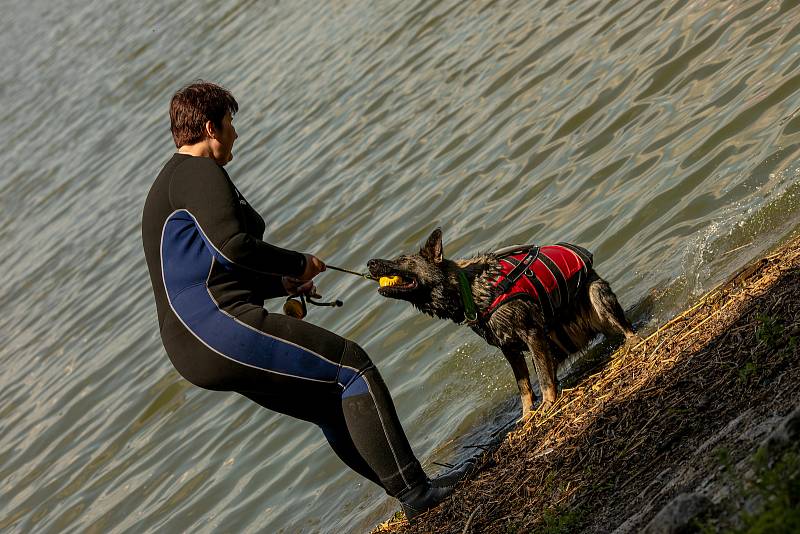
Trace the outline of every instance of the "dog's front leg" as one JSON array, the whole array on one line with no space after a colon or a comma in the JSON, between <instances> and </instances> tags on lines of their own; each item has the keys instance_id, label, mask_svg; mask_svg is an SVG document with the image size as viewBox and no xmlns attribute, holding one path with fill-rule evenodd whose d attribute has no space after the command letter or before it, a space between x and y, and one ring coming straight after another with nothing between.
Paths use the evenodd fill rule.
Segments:
<instances>
[{"instance_id":1,"label":"dog's front leg","mask_svg":"<svg viewBox=\"0 0 800 534\"><path fill-rule=\"evenodd\" d=\"M519 389L522 407L522 417L526 418L532 411L533 406L535 402L535 396L530 381L529 371L524 356L522 352L506 349L502 349L504 355L511 366Z\"/></svg>"},{"instance_id":2,"label":"dog's front leg","mask_svg":"<svg viewBox=\"0 0 800 534\"><path fill-rule=\"evenodd\" d=\"M556 364L549 347L547 343L542 337L531 332L527 337L526 342L530 350L543 398L541 408L546 409L550 407L556 400L557 394L557 387Z\"/></svg>"}]
</instances>

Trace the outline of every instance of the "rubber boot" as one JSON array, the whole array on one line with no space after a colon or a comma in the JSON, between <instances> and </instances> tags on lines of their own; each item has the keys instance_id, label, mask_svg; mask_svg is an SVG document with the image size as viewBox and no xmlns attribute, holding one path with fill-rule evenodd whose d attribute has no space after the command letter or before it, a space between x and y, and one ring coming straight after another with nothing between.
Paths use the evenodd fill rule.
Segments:
<instances>
[{"instance_id":1,"label":"rubber boot","mask_svg":"<svg viewBox=\"0 0 800 534\"><path fill-rule=\"evenodd\" d=\"M406 491L398 496L403 511L408 521L433 508L440 503L453 492L457 484L471 474L475 466L475 460L471 459L462 463L445 474L427 480L423 483Z\"/></svg>"}]
</instances>

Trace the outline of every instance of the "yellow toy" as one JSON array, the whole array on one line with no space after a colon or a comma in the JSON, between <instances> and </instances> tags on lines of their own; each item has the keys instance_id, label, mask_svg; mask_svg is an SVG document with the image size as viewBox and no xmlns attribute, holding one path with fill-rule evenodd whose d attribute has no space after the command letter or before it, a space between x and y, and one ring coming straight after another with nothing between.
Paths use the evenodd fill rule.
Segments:
<instances>
[{"instance_id":1,"label":"yellow toy","mask_svg":"<svg viewBox=\"0 0 800 534\"><path fill-rule=\"evenodd\" d=\"M390 277L380 277L379 282L380 287L392 286L400 284L402 281L401 277L397 276L392 276Z\"/></svg>"}]
</instances>

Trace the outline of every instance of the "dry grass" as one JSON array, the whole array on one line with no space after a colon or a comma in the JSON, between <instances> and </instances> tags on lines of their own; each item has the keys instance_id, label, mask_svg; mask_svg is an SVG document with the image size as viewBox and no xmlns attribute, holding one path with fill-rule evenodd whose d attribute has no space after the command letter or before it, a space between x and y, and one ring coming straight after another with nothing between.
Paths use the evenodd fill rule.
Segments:
<instances>
[{"instance_id":1,"label":"dry grass","mask_svg":"<svg viewBox=\"0 0 800 534\"><path fill-rule=\"evenodd\" d=\"M796 402L800 396L800 361L794 341L800 332L800 239L795 238L768 256L760 259L651 334L639 345L618 350L600 372L582 379L577 387L563 391L557 403L546 413L537 413L525 425L512 431L497 449L482 456L483 468L475 478L463 484L453 497L412 524L401 520L390 521L377 528L380 532L413 533L472 533L610 531L635 511L639 494L661 471L686 459L693 449L743 411L754 406Z\"/></svg>"}]
</instances>

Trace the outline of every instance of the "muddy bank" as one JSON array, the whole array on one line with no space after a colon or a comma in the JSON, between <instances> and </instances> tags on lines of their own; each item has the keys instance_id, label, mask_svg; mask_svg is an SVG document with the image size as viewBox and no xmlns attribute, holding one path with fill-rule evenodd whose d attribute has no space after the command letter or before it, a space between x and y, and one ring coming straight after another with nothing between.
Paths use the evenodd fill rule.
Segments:
<instances>
[{"instance_id":1,"label":"muddy bank","mask_svg":"<svg viewBox=\"0 0 800 534\"><path fill-rule=\"evenodd\" d=\"M796 234L774 252L758 260L647 337L641 344L617 351L597 373L582 378L575 387L564 390L556 405L510 433L497 449L482 456L482 469L445 503L412 524L397 518L378 527L378 531L411 533L614 532L800 532L800 462L797 443L800 430L800 352L800 238Z\"/></svg>"}]
</instances>

